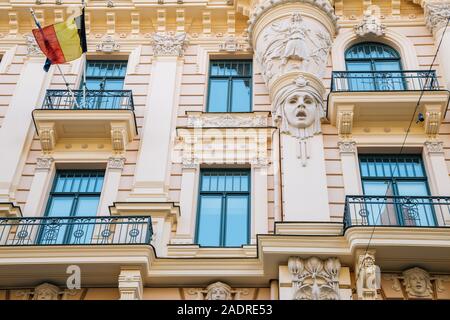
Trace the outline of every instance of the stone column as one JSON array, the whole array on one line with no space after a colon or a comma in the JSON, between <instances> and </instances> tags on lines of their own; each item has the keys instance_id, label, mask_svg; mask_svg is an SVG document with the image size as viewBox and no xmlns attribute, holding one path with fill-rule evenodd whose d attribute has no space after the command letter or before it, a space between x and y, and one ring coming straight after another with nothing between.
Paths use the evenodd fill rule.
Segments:
<instances>
[{"instance_id":1,"label":"stone column","mask_svg":"<svg viewBox=\"0 0 450 320\"><path fill-rule=\"evenodd\" d=\"M25 60L22 70L0 131L0 150L2 150L2 155L0 171L0 202L7 202L15 200L14 192L17 186L16 175L25 162L26 153L23 151L29 149L35 129L32 123L32 112L39 104L43 95L44 95L48 80L51 79L51 74L44 72L42 68L46 59L40 55L38 49L32 46L36 44L30 42L28 50L29 55Z\"/></svg>"},{"instance_id":2,"label":"stone column","mask_svg":"<svg viewBox=\"0 0 450 320\"><path fill-rule=\"evenodd\" d=\"M361 184L361 179L359 173L359 166L357 152L356 142L352 140L343 140L338 142L340 152L342 172L343 176L345 195L362 195Z\"/></svg>"},{"instance_id":3,"label":"stone column","mask_svg":"<svg viewBox=\"0 0 450 320\"><path fill-rule=\"evenodd\" d=\"M192 244L194 241L194 227L196 219L196 203L199 179L199 165L196 163L188 162L184 162L182 170L180 202L180 206L181 214L177 223L177 229L176 236L170 241L175 244Z\"/></svg>"},{"instance_id":4,"label":"stone column","mask_svg":"<svg viewBox=\"0 0 450 320\"><path fill-rule=\"evenodd\" d=\"M108 160L107 169L105 173L105 176L97 214L97 216L109 216L109 207L116 201L120 182L122 172L126 160L125 157L118 156L116 157L110 157Z\"/></svg>"},{"instance_id":5,"label":"stone column","mask_svg":"<svg viewBox=\"0 0 450 320\"><path fill-rule=\"evenodd\" d=\"M185 33L175 34L159 32L153 35L154 49L154 58L150 80L150 92L146 106L145 121L141 136L141 143L135 175L134 187L129 200L134 201L166 201L168 197L170 166L171 167L171 158L173 128L176 118L182 67L182 59L185 43Z\"/></svg>"},{"instance_id":6,"label":"stone column","mask_svg":"<svg viewBox=\"0 0 450 320\"><path fill-rule=\"evenodd\" d=\"M294 2L277 0L266 1L254 8L249 21L249 35L255 52L256 62L260 65L263 77L269 90L272 104L272 115L281 132L281 142L282 192L284 221L326 221L330 219L323 144L323 138L321 132L321 120L325 115L324 108L325 88L322 80L325 70L332 41L337 27L336 23L337 19L328 1L301 0Z\"/></svg>"},{"instance_id":7,"label":"stone column","mask_svg":"<svg viewBox=\"0 0 450 320\"><path fill-rule=\"evenodd\" d=\"M428 1L424 4L425 17L427 24L433 33L435 42L436 49L440 42L450 16L450 0L434 0ZM446 82L445 84L447 89L450 89L450 59L449 61L450 53L450 23L442 39L442 43L438 55L440 65Z\"/></svg>"},{"instance_id":8,"label":"stone column","mask_svg":"<svg viewBox=\"0 0 450 320\"><path fill-rule=\"evenodd\" d=\"M51 184L55 170L54 159L51 157L44 156L37 158L37 164L35 170L33 179L27 199L26 204L24 210L24 217L30 217L43 216L43 212L47 198L47 193L46 192Z\"/></svg>"},{"instance_id":9,"label":"stone column","mask_svg":"<svg viewBox=\"0 0 450 320\"><path fill-rule=\"evenodd\" d=\"M254 228L251 237L251 243L255 244L257 239L256 236L258 234L268 234L268 193L267 188L268 184L267 179L268 166L268 162L264 163L257 163L252 165L252 184L251 182L252 190L251 194L252 196L252 206L251 204L252 211L252 215L251 224Z\"/></svg>"},{"instance_id":10,"label":"stone column","mask_svg":"<svg viewBox=\"0 0 450 320\"><path fill-rule=\"evenodd\" d=\"M139 269L125 267L121 269L118 281L118 287L120 294L120 300L142 300L143 296L143 283L141 273Z\"/></svg>"}]
</instances>

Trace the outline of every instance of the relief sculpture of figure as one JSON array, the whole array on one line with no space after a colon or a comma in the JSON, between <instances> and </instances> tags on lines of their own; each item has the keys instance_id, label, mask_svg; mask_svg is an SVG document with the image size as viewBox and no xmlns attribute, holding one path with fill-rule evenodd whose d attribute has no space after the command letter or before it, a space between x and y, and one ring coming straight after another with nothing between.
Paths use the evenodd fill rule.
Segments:
<instances>
[{"instance_id":1,"label":"relief sculpture of figure","mask_svg":"<svg viewBox=\"0 0 450 320\"><path fill-rule=\"evenodd\" d=\"M375 259L372 254L366 253L360 257L359 263L361 266L359 270L359 274L357 278L357 287L358 297L362 299L368 300L372 300L377 298L377 289L380 289L381 277L380 269L375 263Z\"/></svg>"}]
</instances>

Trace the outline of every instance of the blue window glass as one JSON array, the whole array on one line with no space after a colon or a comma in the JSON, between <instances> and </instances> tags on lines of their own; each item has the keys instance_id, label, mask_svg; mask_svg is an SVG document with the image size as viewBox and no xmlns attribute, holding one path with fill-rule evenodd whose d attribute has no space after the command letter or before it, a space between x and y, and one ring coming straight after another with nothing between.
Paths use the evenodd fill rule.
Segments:
<instances>
[{"instance_id":1,"label":"blue window glass","mask_svg":"<svg viewBox=\"0 0 450 320\"><path fill-rule=\"evenodd\" d=\"M60 218L66 217L92 217L96 216L101 190L103 185L104 175L104 171L85 171L59 170L56 175L47 205L46 216ZM45 225L41 229L39 240L41 244L69 244L86 242L91 240L94 226L92 224L82 223L82 218L79 219L80 224L68 219L58 219L58 225L52 225L51 220ZM81 234L81 238L76 236Z\"/></svg>"},{"instance_id":2,"label":"blue window glass","mask_svg":"<svg viewBox=\"0 0 450 320\"><path fill-rule=\"evenodd\" d=\"M400 55L392 48L386 45L379 43L360 43L353 46L347 50L345 55L347 71L355 71L347 76L350 78L348 84L350 91L381 91L404 90L405 86L405 80L401 72L395 72L402 70Z\"/></svg>"},{"instance_id":3,"label":"blue window glass","mask_svg":"<svg viewBox=\"0 0 450 320\"><path fill-rule=\"evenodd\" d=\"M251 112L252 78L252 62L244 60L228 60L226 61L211 61L210 70L208 104L208 112Z\"/></svg>"},{"instance_id":4,"label":"blue window glass","mask_svg":"<svg viewBox=\"0 0 450 320\"><path fill-rule=\"evenodd\" d=\"M369 196L379 196L371 199L366 205L368 224L387 224L427 226L432 226L436 225L435 218L431 201L426 198L430 195L426 176L421 157L420 155L372 155L365 154L359 155L361 175L364 195Z\"/></svg>"},{"instance_id":5,"label":"blue window glass","mask_svg":"<svg viewBox=\"0 0 450 320\"><path fill-rule=\"evenodd\" d=\"M248 243L249 239L249 232L250 182L248 170L208 170L201 173L199 204L196 235L196 242L203 246L219 246L236 247Z\"/></svg>"},{"instance_id":6,"label":"blue window glass","mask_svg":"<svg viewBox=\"0 0 450 320\"><path fill-rule=\"evenodd\" d=\"M127 61L108 61L92 60L87 61L86 72L86 90L97 90L103 92L96 95L89 95L87 103L89 109L119 109L121 99L116 95L112 94L108 95L108 91L115 90L122 90L126 73Z\"/></svg>"}]
</instances>

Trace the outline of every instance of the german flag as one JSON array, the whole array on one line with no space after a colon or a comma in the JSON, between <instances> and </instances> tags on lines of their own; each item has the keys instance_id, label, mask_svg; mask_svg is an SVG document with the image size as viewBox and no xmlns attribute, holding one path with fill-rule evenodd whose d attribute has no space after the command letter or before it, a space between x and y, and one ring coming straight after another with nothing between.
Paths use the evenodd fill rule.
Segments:
<instances>
[{"instance_id":1,"label":"german flag","mask_svg":"<svg viewBox=\"0 0 450 320\"><path fill-rule=\"evenodd\" d=\"M44 70L47 71L51 64L61 64L78 59L87 50L84 15L84 8L82 8L82 14L76 18L44 27L43 29L35 18L36 24L38 28L32 30L35 39L41 50L47 58Z\"/></svg>"}]
</instances>

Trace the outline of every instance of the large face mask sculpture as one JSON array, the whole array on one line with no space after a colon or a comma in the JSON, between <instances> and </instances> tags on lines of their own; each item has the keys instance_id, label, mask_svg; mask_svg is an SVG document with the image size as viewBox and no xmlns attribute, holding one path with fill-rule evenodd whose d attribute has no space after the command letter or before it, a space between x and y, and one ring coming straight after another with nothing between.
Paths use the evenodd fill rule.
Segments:
<instances>
[{"instance_id":1,"label":"large face mask sculpture","mask_svg":"<svg viewBox=\"0 0 450 320\"><path fill-rule=\"evenodd\" d=\"M303 166L306 166L306 161L309 157L308 144L308 139L321 132L321 125L320 121L324 114L322 106L322 98L314 88L310 86L308 82L304 78L300 77L292 84L282 89L273 101L274 107L273 113L275 124L280 125L281 133L287 134L295 138L299 139L299 143L298 158L300 158Z\"/></svg>"},{"instance_id":2,"label":"large face mask sculpture","mask_svg":"<svg viewBox=\"0 0 450 320\"><path fill-rule=\"evenodd\" d=\"M405 288L408 296L415 297L431 297L432 293L432 287L429 274L425 270L418 268L413 268L405 271L403 273Z\"/></svg>"}]
</instances>

